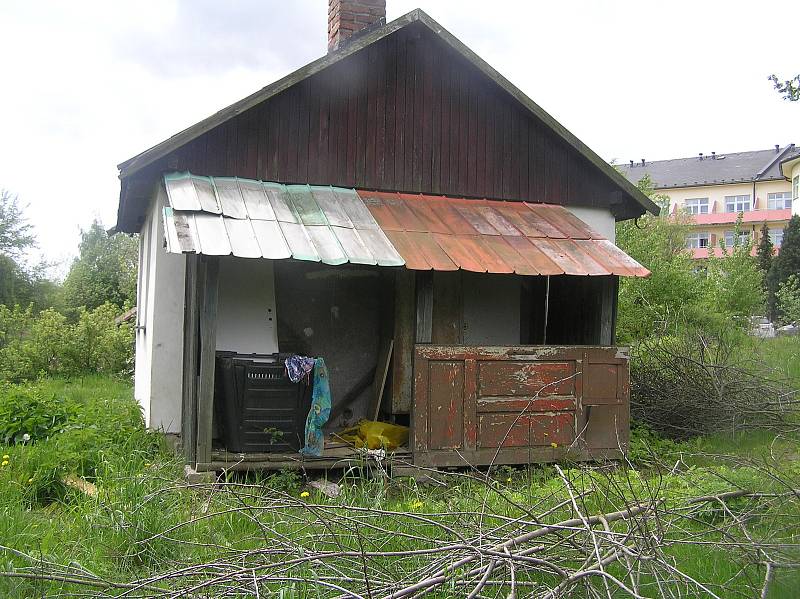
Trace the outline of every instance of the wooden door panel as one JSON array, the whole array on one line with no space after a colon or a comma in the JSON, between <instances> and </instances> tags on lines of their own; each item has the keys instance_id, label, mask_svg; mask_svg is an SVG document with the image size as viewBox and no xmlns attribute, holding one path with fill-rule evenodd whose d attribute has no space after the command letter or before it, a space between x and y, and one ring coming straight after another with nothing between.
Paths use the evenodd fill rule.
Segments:
<instances>
[{"instance_id":1,"label":"wooden door panel","mask_svg":"<svg viewBox=\"0 0 800 599\"><path fill-rule=\"evenodd\" d=\"M627 448L629 420L629 372L626 350L613 347L552 347L530 346L503 347L439 346L416 345L413 426L415 463L428 466L472 465L555 461L568 456L574 459L602 459L620 457Z\"/></svg>"},{"instance_id":2,"label":"wooden door panel","mask_svg":"<svg viewBox=\"0 0 800 599\"><path fill-rule=\"evenodd\" d=\"M527 447L530 443L530 416L517 414L483 414L479 416L478 427L478 448L517 447Z\"/></svg>"},{"instance_id":3,"label":"wooden door panel","mask_svg":"<svg viewBox=\"0 0 800 599\"><path fill-rule=\"evenodd\" d=\"M574 382L575 366L574 362L542 362L520 361L480 361L479 366L479 383L478 387L479 397L496 396L496 397L521 396L531 397L549 395L569 395L574 393Z\"/></svg>"},{"instance_id":4,"label":"wooden door panel","mask_svg":"<svg viewBox=\"0 0 800 599\"><path fill-rule=\"evenodd\" d=\"M436 449L459 448L463 446L464 370L464 362L450 361L435 361L429 363L429 431L430 437L429 448Z\"/></svg>"}]
</instances>

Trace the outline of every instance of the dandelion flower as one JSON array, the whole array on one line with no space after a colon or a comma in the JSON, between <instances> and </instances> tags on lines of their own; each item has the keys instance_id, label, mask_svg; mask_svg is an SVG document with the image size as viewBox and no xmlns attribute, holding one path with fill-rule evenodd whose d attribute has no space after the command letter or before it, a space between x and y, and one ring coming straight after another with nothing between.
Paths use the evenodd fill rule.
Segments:
<instances>
[{"instance_id":1,"label":"dandelion flower","mask_svg":"<svg viewBox=\"0 0 800 599\"><path fill-rule=\"evenodd\" d=\"M418 500L419 501L412 502L409 506L413 509L417 509L423 506L423 502Z\"/></svg>"},{"instance_id":2,"label":"dandelion flower","mask_svg":"<svg viewBox=\"0 0 800 599\"><path fill-rule=\"evenodd\" d=\"M144 465L144 467L149 467L152 465L148 462L145 462Z\"/></svg>"},{"instance_id":3,"label":"dandelion flower","mask_svg":"<svg viewBox=\"0 0 800 599\"><path fill-rule=\"evenodd\" d=\"M28 481L29 484L33 483L34 479L33 478L29 478Z\"/></svg>"},{"instance_id":4,"label":"dandelion flower","mask_svg":"<svg viewBox=\"0 0 800 599\"><path fill-rule=\"evenodd\" d=\"M304 491L300 493L300 497L303 498L309 497L310 495L311 494L307 491Z\"/></svg>"},{"instance_id":5,"label":"dandelion flower","mask_svg":"<svg viewBox=\"0 0 800 599\"><path fill-rule=\"evenodd\" d=\"M8 465L9 463L9 461L4 459L0 465L4 467Z\"/></svg>"},{"instance_id":6,"label":"dandelion flower","mask_svg":"<svg viewBox=\"0 0 800 599\"><path fill-rule=\"evenodd\" d=\"M512 482L512 478L510 477L508 477L506 481L507 483L511 483Z\"/></svg>"},{"instance_id":7,"label":"dandelion flower","mask_svg":"<svg viewBox=\"0 0 800 599\"><path fill-rule=\"evenodd\" d=\"M552 442L551 445L551 447L556 448L558 447L558 444L554 442Z\"/></svg>"},{"instance_id":8,"label":"dandelion flower","mask_svg":"<svg viewBox=\"0 0 800 599\"><path fill-rule=\"evenodd\" d=\"M9 460L10 458L11 457L7 454L6 454L2 456L2 459L5 460Z\"/></svg>"}]
</instances>

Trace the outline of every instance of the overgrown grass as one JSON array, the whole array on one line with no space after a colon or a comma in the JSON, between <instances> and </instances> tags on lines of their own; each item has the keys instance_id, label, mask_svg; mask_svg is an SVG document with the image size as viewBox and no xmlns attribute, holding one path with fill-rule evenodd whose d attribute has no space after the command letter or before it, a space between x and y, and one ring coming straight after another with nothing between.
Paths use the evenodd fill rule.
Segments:
<instances>
[{"instance_id":1,"label":"overgrown grass","mask_svg":"<svg viewBox=\"0 0 800 599\"><path fill-rule=\"evenodd\" d=\"M298 474L227 476L228 485L192 487L183 484L180 463L164 446L158 435L146 432L128 384L111 378L93 377L77 380L45 380L35 385L38 393L63 399L70 408L69 422L50 436L2 447L5 464L0 472L0 552L4 571L29 572L49 561L64 571L120 582L146 578L185 565L237 559L247 551L279 547L290 541L307 552L335 540L342 548L405 551L424 546L423 538L440 539L443 530L425 521L412 519L414 514L449 523L455 531L476 527L491 529L502 524L500 517L516 518L553 509L552 521L572 517L569 504L556 507L570 497L566 485L553 466L496 469L489 482L465 472L446 477L446 486L423 486L412 481L361 477L358 472L332 473L343 493L334 500L308 487ZM785 493L787 484L800 489L798 439L754 431L732 438L722 435L681 443L668 442L645 430L637 429L631 455L636 467L561 465L574 491L587 493L580 506L588 513L600 512L656 492L668 509L678 509L687 498L739 488L769 493ZM668 551L676 566L728 597L749 596L763 577L763 568L753 563L742 570L742 556L727 547L713 525L728 517L711 503L684 529L674 532ZM753 532L775 541L795 543L800 533L800 509L797 501L775 507L767 503L753 511L754 500L742 499L729 502L734 514L746 514ZM0 597L24 597L63 594L87 590L64 582L0 577ZM797 570L779 570L768 597L794 597L800 581ZM381 562L387 576L400 577L425 565L425 557ZM265 589L291 588L283 597L320 597L310 585L277 583ZM793 346L781 339L773 348L777 362L794 365ZM81 476L96 486L96 494L89 494L63 483L70 474ZM388 513L377 522L359 516L358 508L379 509ZM429 596L463 597L463 587L450 587ZM313 580L320 572L314 565L293 572ZM322 517L322 510L335 510L336 518ZM702 539L703 544L682 541L679 537Z\"/></svg>"}]
</instances>

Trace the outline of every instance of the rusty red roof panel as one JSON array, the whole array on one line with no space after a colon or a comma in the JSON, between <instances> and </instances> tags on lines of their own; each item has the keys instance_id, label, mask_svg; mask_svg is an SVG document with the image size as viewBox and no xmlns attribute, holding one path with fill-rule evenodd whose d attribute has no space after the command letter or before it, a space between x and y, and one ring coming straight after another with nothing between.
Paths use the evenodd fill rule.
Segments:
<instances>
[{"instance_id":1,"label":"rusty red roof panel","mask_svg":"<svg viewBox=\"0 0 800 599\"><path fill-rule=\"evenodd\" d=\"M561 275L595 276L610 275L646 277L650 272L562 206L556 205L366 191L358 190L358 194L405 261L408 268L419 270L452 270L461 269L475 272L512 273L523 275Z\"/></svg>"}]
</instances>

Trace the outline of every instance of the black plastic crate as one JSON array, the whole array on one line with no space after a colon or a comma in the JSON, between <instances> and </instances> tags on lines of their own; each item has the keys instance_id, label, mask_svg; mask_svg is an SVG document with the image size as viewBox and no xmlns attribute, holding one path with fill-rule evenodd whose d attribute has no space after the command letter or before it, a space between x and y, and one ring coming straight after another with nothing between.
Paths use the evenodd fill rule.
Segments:
<instances>
[{"instance_id":1,"label":"black plastic crate","mask_svg":"<svg viewBox=\"0 0 800 599\"><path fill-rule=\"evenodd\" d=\"M303 381L293 384L286 374L284 361L288 354L259 355L218 352L216 359L216 375L218 383L215 395L216 414L222 424L219 428L227 451L240 453L255 452L297 452L303 445L305 423L311 400L310 386Z\"/></svg>"}]
</instances>

